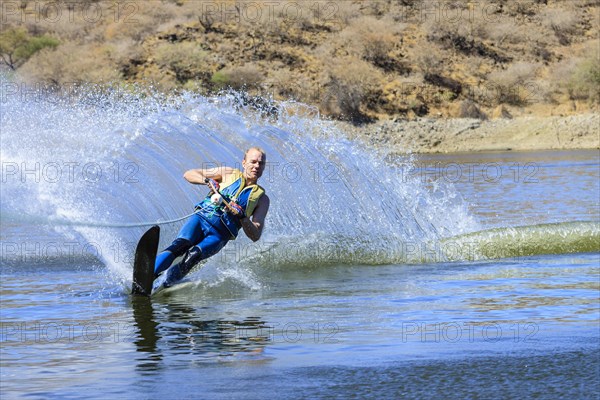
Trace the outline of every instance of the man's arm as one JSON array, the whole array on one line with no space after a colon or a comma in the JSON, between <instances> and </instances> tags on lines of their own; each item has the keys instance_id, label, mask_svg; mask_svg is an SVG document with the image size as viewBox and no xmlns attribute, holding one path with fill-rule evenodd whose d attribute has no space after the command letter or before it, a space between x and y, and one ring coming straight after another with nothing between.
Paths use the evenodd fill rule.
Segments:
<instances>
[{"instance_id":1,"label":"man's arm","mask_svg":"<svg viewBox=\"0 0 600 400\"><path fill-rule=\"evenodd\" d=\"M241 219L242 227L245 233L251 240L255 242L259 240L261 236L264 227L264 223L270 204L270 200L266 194L263 194L260 198L256 206L252 215L252 220L249 218L245 218Z\"/></svg>"},{"instance_id":2,"label":"man's arm","mask_svg":"<svg viewBox=\"0 0 600 400\"><path fill-rule=\"evenodd\" d=\"M216 168L198 169L191 169L185 172L183 176L187 181L193 184L206 184L205 181L206 178L213 179L218 182L222 182L227 176L235 171L234 168L228 167L214 167Z\"/></svg>"}]
</instances>

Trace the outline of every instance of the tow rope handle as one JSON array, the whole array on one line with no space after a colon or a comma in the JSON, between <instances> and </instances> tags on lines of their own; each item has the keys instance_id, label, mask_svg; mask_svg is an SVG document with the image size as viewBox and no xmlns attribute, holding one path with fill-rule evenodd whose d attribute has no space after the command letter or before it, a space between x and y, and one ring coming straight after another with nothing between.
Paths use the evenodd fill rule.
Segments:
<instances>
[{"instance_id":1,"label":"tow rope handle","mask_svg":"<svg viewBox=\"0 0 600 400\"><path fill-rule=\"evenodd\" d=\"M222 201L225 205L227 209L233 213L235 215L237 215L238 211L232 207L223 194L214 186L209 178L205 178L205 182L213 192L221 196Z\"/></svg>"}]
</instances>

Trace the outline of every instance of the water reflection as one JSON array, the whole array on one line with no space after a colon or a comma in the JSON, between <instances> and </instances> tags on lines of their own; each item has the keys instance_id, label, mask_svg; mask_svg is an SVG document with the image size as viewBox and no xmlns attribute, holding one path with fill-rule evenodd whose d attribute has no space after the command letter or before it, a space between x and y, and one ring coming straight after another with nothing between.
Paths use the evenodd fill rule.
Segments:
<instances>
[{"instance_id":1,"label":"water reflection","mask_svg":"<svg viewBox=\"0 0 600 400\"><path fill-rule=\"evenodd\" d=\"M248 317L242 320L220 319L203 319L203 311L189 304L175 303L157 303L147 298L137 297L132 299L133 318L137 329L137 337L134 342L137 352L143 354L138 360L137 369L144 372L154 371L163 368L166 363L171 367L173 362L202 363L226 362L235 360L258 361L265 361L264 348L272 339L272 327L259 317Z\"/></svg>"},{"instance_id":2,"label":"water reflection","mask_svg":"<svg viewBox=\"0 0 600 400\"><path fill-rule=\"evenodd\" d=\"M136 368L142 371L153 371L160 368L162 357L161 351L157 351L157 344L159 339L158 330L159 324L155 321L153 307L150 299L145 297L135 296L132 299L133 316L138 333L137 340L134 341L137 352L147 353L146 357L142 357L138 358L139 362Z\"/></svg>"}]
</instances>

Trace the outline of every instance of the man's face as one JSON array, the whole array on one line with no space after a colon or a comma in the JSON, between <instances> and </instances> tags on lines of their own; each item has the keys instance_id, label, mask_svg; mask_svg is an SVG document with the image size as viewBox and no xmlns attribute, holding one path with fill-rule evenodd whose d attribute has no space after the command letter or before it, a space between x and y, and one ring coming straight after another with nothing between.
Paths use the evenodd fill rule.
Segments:
<instances>
[{"instance_id":1,"label":"man's face","mask_svg":"<svg viewBox=\"0 0 600 400\"><path fill-rule=\"evenodd\" d=\"M244 169L244 173L247 179L254 181L258 180L261 177L265 167L266 161L266 156L259 151L255 149L250 149L246 155L245 159L241 162Z\"/></svg>"}]
</instances>

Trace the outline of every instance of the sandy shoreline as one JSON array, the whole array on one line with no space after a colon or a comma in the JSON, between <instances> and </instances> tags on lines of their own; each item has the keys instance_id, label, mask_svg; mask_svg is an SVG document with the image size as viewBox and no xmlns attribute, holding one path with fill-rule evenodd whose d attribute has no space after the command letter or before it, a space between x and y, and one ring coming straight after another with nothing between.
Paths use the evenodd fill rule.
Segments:
<instances>
[{"instance_id":1,"label":"sandy shoreline","mask_svg":"<svg viewBox=\"0 0 600 400\"><path fill-rule=\"evenodd\" d=\"M600 113L586 114L562 117L521 117L513 119L499 119L482 121L477 119L434 119L424 118L416 120L396 120L384 121L359 127L344 123L336 123L350 138L360 140L371 146L380 148L385 147L392 153L440 153L486 151L514 151L576 149L600 149Z\"/></svg>"}]
</instances>

